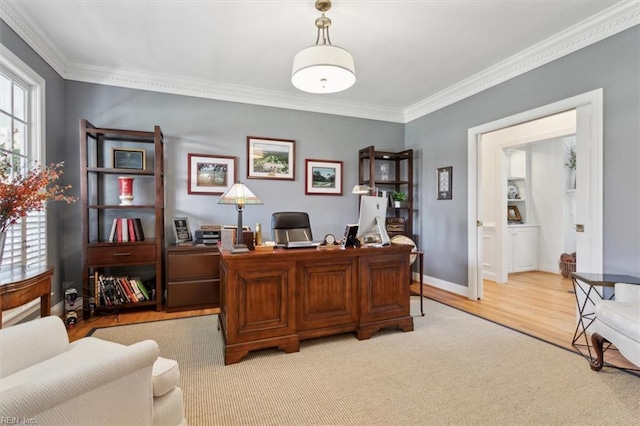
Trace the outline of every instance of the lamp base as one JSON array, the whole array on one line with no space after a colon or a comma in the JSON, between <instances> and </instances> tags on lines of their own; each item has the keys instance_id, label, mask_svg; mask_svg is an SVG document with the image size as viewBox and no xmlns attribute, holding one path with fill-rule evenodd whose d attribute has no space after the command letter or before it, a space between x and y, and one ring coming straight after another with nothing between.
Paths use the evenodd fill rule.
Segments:
<instances>
[{"instance_id":1,"label":"lamp base","mask_svg":"<svg viewBox=\"0 0 640 426\"><path fill-rule=\"evenodd\" d=\"M234 245L231 250L232 255L233 254L242 253L248 253L249 251L248 247L247 246L243 244L238 244L240 245Z\"/></svg>"}]
</instances>

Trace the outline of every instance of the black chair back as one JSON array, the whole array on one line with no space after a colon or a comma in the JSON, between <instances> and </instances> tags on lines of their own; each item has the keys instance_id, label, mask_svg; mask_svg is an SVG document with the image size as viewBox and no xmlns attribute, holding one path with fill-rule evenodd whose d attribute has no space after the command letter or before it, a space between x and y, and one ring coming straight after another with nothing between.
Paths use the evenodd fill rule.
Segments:
<instances>
[{"instance_id":1,"label":"black chair back","mask_svg":"<svg viewBox=\"0 0 640 426\"><path fill-rule=\"evenodd\" d=\"M272 214L271 226L273 238L276 244L285 244L290 241L312 241L313 239L309 217L306 212L277 212Z\"/></svg>"}]
</instances>

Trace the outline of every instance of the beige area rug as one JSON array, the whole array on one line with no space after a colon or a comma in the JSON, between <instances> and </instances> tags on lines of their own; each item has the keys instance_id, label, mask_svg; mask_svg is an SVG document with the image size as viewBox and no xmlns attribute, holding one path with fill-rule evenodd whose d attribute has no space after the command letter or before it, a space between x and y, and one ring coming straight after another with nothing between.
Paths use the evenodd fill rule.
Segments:
<instances>
[{"instance_id":1,"label":"beige area rug","mask_svg":"<svg viewBox=\"0 0 640 426\"><path fill-rule=\"evenodd\" d=\"M126 344L145 339L154 339L159 343L161 355L178 360L181 372L181 386L185 393L186 416L190 425L406 425L433 424L540 425L582 425L635 424L640 418L640 378L620 370L606 368L599 372L591 371L586 360L578 355L509 329L430 300L425 300L425 317L419 316L419 299L412 297L415 331L406 333L396 330L385 330L364 341L357 340L352 333L301 342L300 353L288 354L272 349L253 352L239 364L223 366L222 340L215 315L98 329L93 336Z\"/></svg>"}]
</instances>

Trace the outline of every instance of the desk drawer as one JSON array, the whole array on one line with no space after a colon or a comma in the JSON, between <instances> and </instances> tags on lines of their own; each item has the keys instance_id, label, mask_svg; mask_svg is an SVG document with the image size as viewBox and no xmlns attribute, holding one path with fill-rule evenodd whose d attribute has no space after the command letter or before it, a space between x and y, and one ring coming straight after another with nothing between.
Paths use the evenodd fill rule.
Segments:
<instances>
[{"instance_id":1,"label":"desk drawer","mask_svg":"<svg viewBox=\"0 0 640 426\"><path fill-rule=\"evenodd\" d=\"M88 262L90 266L107 266L133 264L152 264L156 262L156 249L155 244L133 244L115 244L112 246L88 247Z\"/></svg>"}]
</instances>

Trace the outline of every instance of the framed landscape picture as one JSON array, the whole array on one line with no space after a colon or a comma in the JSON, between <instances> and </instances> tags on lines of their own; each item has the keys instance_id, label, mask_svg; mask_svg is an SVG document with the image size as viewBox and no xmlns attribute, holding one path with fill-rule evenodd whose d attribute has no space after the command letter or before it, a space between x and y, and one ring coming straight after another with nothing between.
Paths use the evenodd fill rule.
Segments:
<instances>
[{"instance_id":1,"label":"framed landscape picture","mask_svg":"<svg viewBox=\"0 0 640 426\"><path fill-rule=\"evenodd\" d=\"M188 154L188 194L215 195L222 195L237 179L236 157L215 155L197 154Z\"/></svg>"},{"instance_id":2,"label":"framed landscape picture","mask_svg":"<svg viewBox=\"0 0 640 426\"><path fill-rule=\"evenodd\" d=\"M319 160L313 159L305 159L305 194L310 195L342 195L342 161Z\"/></svg>"},{"instance_id":3,"label":"framed landscape picture","mask_svg":"<svg viewBox=\"0 0 640 426\"><path fill-rule=\"evenodd\" d=\"M262 138L249 136L247 139L247 149L248 153L247 160L247 177L253 179L266 179L295 180L295 141L291 140Z\"/></svg>"}]
</instances>

